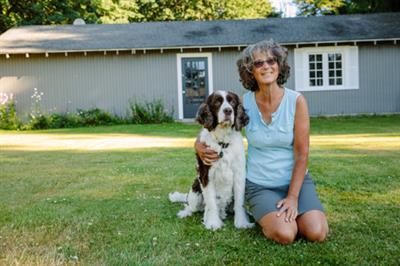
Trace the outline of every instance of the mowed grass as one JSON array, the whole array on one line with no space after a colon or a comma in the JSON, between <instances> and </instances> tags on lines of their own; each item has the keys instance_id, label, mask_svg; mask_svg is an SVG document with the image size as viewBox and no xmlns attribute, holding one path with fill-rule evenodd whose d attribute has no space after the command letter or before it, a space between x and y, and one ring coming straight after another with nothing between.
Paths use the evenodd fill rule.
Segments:
<instances>
[{"instance_id":1,"label":"mowed grass","mask_svg":"<svg viewBox=\"0 0 400 266\"><path fill-rule=\"evenodd\" d=\"M221 265L400 265L400 116L374 116L345 118L313 119L309 168L317 185L317 190L326 209L331 230L327 243L310 243L300 239L290 246L282 246L265 239L259 229L237 230L233 227L232 217L228 217L222 230L214 232L207 231L201 223L201 213L182 220L175 215L183 206L168 202L168 193L174 191L187 191L195 175L195 161L192 143L199 129L197 125L174 124L156 125L137 125L25 132L0 131L0 265ZM153 146L140 145L150 141Z\"/></svg>"}]
</instances>

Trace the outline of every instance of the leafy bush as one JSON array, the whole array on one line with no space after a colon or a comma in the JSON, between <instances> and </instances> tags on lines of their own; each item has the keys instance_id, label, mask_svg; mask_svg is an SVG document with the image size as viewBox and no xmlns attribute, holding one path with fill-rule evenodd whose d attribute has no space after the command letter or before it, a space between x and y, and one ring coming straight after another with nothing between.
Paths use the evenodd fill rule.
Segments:
<instances>
[{"instance_id":1,"label":"leafy bush","mask_svg":"<svg viewBox=\"0 0 400 266\"><path fill-rule=\"evenodd\" d=\"M78 109L76 114L65 114L55 113L48 116L43 115L35 116L37 117L32 116L29 124L24 128L29 129L38 129L61 128L70 128L79 127L94 126L116 124L120 124L124 123L123 119L109 113L98 108L95 108L87 110Z\"/></svg>"},{"instance_id":2,"label":"leafy bush","mask_svg":"<svg viewBox=\"0 0 400 266\"><path fill-rule=\"evenodd\" d=\"M41 129L46 129L51 128L50 118L45 115L42 114L38 116L31 116L31 118L30 122L26 125L25 125L24 129L30 129L34 130Z\"/></svg>"},{"instance_id":3,"label":"leafy bush","mask_svg":"<svg viewBox=\"0 0 400 266\"><path fill-rule=\"evenodd\" d=\"M165 111L164 106L161 100L156 100L150 103L146 102L144 105L134 102L130 102L130 108L132 115L131 122L135 124L144 124L157 123L172 122L174 121L173 116L173 111L170 114Z\"/></svg>"},{"instance_id":4,"label":"leafy bush","mask_svg":"<svg viewBox=\"0 0 400 266\"><path fill-rule=\"evenodd\" d=\"M142 105L137 103L130 102L130 111L132 112L132 116L125 119L98 108L89 109L89 110L78 109L75 114L65 113L55 113L48 115L42 113L40 106L40 99L35 101L35 108L29 115L29 122L25 124L21 123L16 114L14 102L11 101L5 105L0 105L0 129L14 129L33 130L44 129L67 128L81 127L130 123L139 124L173 122L173 112L167 113L161 100L157 100L153 102Z\"/></svg>"},{"instance_id":5,"label":"leafy bush","mask_svg":"<svg viewBox=\"0 0 400 266\"><path fill-rule=\"evenodd\" d=\"M122 122L120 118L98 108L92 108L94 109L84 110L78 109L77 114L80 120L80 123L84 126L108 125L111 124L119 124Z\"/></svg>"},{"instance_id":6,"label":"leafy bush","mask_svg":"<svg viewBox=\"0 0 400 266\"><path fill-rule=\"evenodd\" d=\"M67 114L53 113L55 114L51 114L49 118L51 128L72 128L82 126L82 124L80 121L79 117L76 115Z\"/></svg>"},{"instance_id":7,"label":"leafy bush","mask_svg":"<svg viewBox=\"0 0 400 266\"><path fill-rule=\"evenodd\" d=\"M8 129L12 130L19 129L22 125L18 118L16 113L15 102L12 100L0 105L0 129Z\"/></svg>"}]
</instances>

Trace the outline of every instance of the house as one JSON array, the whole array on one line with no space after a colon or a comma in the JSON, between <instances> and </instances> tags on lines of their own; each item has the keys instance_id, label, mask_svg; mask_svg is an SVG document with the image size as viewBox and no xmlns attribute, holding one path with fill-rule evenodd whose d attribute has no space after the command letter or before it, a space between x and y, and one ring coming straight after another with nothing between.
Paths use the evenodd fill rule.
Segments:
<instances>
[{"instance_id":1,"label":"house","mask_svg":"<svg viewBox=\"0 0 400 266\"><path fill-rule=\"evenodd\" d=\"M241 51L248 45L264 39L273 39L289 49L289 62L292 67L291 76L285 86L305 94L312 115L325 115L375 113L400 113L400 13L381 13L379 14L258 19L246 20L167 22L97 25L29 26L12 28L0 36L0 103L13 98L20 114L28 114L35 104L32 96L36 87L38 93L42 93L40 104L43 110L49 112L66 112L97 107L121 115L125 115L131 102L151 102L160 98L168 111L173 110L177 119L193 118L200 103L214 90L231 90L243 95L245 91L240 84L235 63Z\"/></svg>"}]
</instances>

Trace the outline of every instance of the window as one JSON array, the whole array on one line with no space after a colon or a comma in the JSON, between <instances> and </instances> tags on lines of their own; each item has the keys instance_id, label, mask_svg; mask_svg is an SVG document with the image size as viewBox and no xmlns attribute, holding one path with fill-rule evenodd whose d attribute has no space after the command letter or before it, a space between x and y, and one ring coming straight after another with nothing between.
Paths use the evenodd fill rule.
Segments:
<instances>
[{"instance_id":1,"label":"window","mask_svg":"<svg viewBox=\"0 0 400 266\"><path fill-rule=\"evenodd\" d=\"M340 53L331 53L333 54L328 54L328 66L329 76L328 74L329 80L329 85L331 86L338 85L342 85L343 76L342 75L342 54Z\"/></svg>"},{"instance_id":2,"label":"window","mask_svg":"<svg viewBox=\"0 0 400 266\"><path fill-rule=\"evenodd\" d=\"M299 91L316 91L333 90L358 89L358 48L351 46L336 46L334 47L324 47L302 48L295 49L295 89Z\"/></svg>"},{"instance_id":3,"label":"window","mask_svg":"<svg viewBox=\"0 0 400 266\"><path fill-rule=\"evenodd\" d=\"M309 54L309 80L310 86L322 86L323 84L323 75L322 58L322 54Z\"/></svg>"}]
</instances>

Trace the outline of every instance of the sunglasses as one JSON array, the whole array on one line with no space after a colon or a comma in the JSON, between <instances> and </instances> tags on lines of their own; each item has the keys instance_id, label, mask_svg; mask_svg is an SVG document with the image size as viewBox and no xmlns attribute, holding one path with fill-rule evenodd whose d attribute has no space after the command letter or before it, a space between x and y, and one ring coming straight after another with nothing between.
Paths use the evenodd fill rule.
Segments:
<instances>
[{"instance_id":1,"label":"sunglasses","mask_svg":"<svg viewBox=\"0 0 400 266\"><path fill-rule=\"evenodd\" d=\"M272 66L277 62L276 58L272 57L269 58L265 60L258 60L253 62L253 66L258 69L259 68L263 67L266 62L269 66Z\"/></svg>"}]
</instances>

